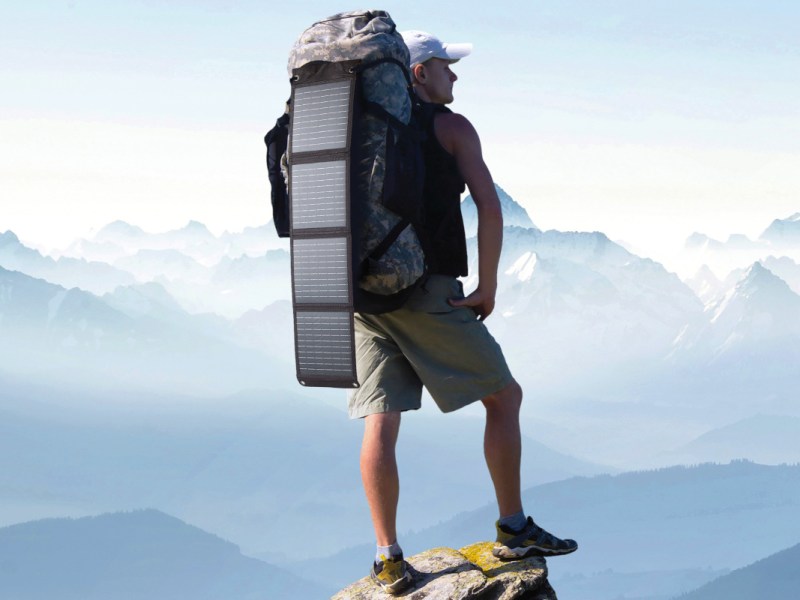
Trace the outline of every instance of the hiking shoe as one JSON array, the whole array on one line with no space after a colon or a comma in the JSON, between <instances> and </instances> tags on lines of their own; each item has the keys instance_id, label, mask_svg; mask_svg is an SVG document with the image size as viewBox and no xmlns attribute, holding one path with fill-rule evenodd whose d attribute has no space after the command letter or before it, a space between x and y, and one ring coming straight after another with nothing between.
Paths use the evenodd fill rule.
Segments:
<instances>
[{"instance_id":1,"label":"hiking shoe","mask_svg":"<svg viewBox=\"0 0 800 600\"><path fill-rule=\"evenodd\" d=\"M508 560L518 559L529 556L554 556L566 554L573 552L579 547L576 541L570 539L562 540L536 525L532 518L528 517L526 526L520 531L514 531L509 528L496 523L497 537L496 543L493 549L493 555L498 558Z\"/></svg>"},{"instance_id":2,"label":"hiking shoe","mask_svg":"<svg viewBox=\"0 0 800 600\"><path fill-rule=\"evenodd\" d=\"M408 564L403 558L402 553L396 556L393 556L387 559L385 555L381 555L381 560L374 563L370 574L371 579L385 591L389 594L394 595L398 594L409 587L413 581L412 576L408 569Z\"/></svg>"}]
</instances>

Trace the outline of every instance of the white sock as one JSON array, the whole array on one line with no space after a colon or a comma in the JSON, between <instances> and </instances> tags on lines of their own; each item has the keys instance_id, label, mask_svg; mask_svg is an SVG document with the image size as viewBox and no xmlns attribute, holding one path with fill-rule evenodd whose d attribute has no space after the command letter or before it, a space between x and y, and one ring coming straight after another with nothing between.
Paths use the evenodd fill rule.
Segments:
<instances>
[{"instance_id":1,"label":"white sock","mask_svg":"<svg viewBox=\"0 0 800 600\"><path fill-rule=\"evenodd\" d=\"M389 546L377 546L376 555L375 561L378 562L382 560L381 555L385 556L387 559L402 554L402 550L398 543L395 542Z\"/></svg>"}]
</instances>

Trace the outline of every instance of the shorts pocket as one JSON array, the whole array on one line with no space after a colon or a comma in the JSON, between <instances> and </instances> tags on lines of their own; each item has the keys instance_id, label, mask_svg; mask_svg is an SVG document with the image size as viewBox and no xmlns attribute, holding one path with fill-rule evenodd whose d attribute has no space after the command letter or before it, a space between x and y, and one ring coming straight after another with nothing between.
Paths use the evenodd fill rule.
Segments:
<instances>
[{"instance_id":1,"label":"shorts pocket","mask_svg":"<svg viewBox=\"0 0 800 600\"><path fill-rule=\"evenodd\" d=\"M405 308L415 312L423 312L431 314L447 314L460 309L449 305L448 299L463 298L463 287L460 281L452 277L432 274L424 284L419 286L406 303Z\"/></svg>"}]
</instances>

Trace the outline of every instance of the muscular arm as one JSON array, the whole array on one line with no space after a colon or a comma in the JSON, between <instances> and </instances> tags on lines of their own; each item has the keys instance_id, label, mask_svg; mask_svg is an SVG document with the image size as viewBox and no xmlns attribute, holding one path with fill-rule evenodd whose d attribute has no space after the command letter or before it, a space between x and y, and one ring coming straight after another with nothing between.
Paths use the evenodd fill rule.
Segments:
<instances>
[{"instance_id":1,"label":"muscular arm","mask_svg":"<svg viewBox=\"0 0 800 600\"><path fill-rule=\"evenodd\" d=\"M480 139L475 129L467 119L460 115L453 113L438 115L434 124L437 138L444 148L455 157L460 172L466 183L476 205L478 218L478 245L479 283L475 291L461 301L450 301L455 306L471 306L482 320L487 318L494 309L497 284L497 271L502 244L503 224L501 208L491 175L482 157Z\"/></svg>"}]
</instances>

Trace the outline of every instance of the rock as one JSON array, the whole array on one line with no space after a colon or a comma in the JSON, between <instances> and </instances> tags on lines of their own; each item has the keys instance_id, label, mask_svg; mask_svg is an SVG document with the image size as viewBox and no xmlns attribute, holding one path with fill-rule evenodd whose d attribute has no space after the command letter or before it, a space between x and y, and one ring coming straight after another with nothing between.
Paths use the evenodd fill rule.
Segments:
<instances>
[{"instance_id":1,"label":"rock","mask_svg":"<svg viewBox=\"0 0 800 600\"><path fill-rule=\"evenodd\" d=\"M395 597L407 600L527 600L558 600L547 580L547 567L544 557L531 557L517 561L500 561L491 554L494 542L481 542L463 548L457 551L450 548L436 548L418 554L407 559L414 577L414 587ZM365 577L337 593L331 600L384 600L392 597L380 590L369 578Z\"/></svg>"}]
</instances>

